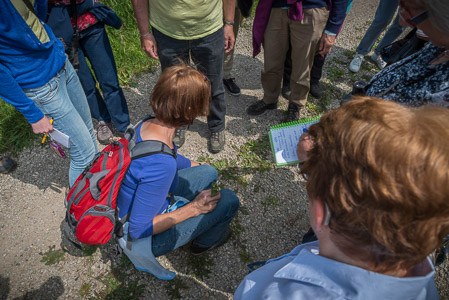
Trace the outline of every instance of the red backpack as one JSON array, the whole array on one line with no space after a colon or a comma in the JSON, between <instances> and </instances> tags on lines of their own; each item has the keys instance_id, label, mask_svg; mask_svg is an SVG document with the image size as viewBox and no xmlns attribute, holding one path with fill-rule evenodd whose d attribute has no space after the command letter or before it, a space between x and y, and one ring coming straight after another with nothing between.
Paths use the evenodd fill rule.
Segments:
<instances>
[{"instance_id":1,"label":"red backpack","mask_svg":"<svg viewBox=\"0 0 449 300\"><path fill-rule=\"evenodd\" d=\"M135 127L127 129L125 137L113 142L96 155L92 161L78 178L68 193L65 203L67 209L64 225L64 232L67 238L78 246L82 243L91 245L106 244L112 236L123 237L122 225L127 221L129 214L119 220L116 200L123 179L132 160L160 153L167 154L176 158L176 152L160 141L145 141L136 143L137 137L134 130L144 121L140 121Z\"/></svg>"}]
</instances>

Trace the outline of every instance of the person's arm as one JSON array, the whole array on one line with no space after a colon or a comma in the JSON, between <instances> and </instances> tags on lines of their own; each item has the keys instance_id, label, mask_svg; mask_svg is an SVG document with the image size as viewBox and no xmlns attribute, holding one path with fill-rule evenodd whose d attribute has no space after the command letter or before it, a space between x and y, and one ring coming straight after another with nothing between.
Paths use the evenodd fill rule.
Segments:
<instances>
[{"instance_id":1,"label":"person's arm","mask_svg":"<svg viewBox=\"0 0 449 300\"><path fill-rule=\"evenodd\" d=\"M133 9L137 21L138 27L140 34L140 38L142 50L150 57L155 59L159 59L157 52L157 48L156 41L153 35L149 29L149 0L132 0Z\"/></svg>"},{"instance_id":2,"label":"person's arm","mask_svg":"<svg viewBox=\"0 0 449 300\"><path fill-rule=\"evenodd\" d=\"M226 53L230 52L233 48L235 43L235 38L233 30L233 25L231 24L227 24L227 22L229 23L233 23L235 22L234 18L235 10L235 1L237 0L223 0L223 5L224 25L225 47L225 51Z\"/></svg>"},{"instance_id":3,"label":"person's arm","mask_svg":"<svg viewBox=\"0 0 449 300\"><path fill-rule=\"evenodd\" d=\"M319 52L320 55L325 55L329 53L335 43L336 37L345 19L348 6L348 0L333 0L332 3L331 12L328 19L325 29L323 33L320 41Z\"/></svg>"},{"instance_id":4,"label":"person's arm","mask_svg":"<svg viewBox=\"0 0 449 300\"><path fill-rule=\"evenodd\" d=\"M3 65L0 64L0 97L6 102L12 105L21 113L22 113L31 125L34 133L45 133L53 130L53 126L46 117L35 104L34 101L27 97L17 82Z\"/></svg>"},{"instance_id":5,"label":"person's arm","mask_svg":"<svg viewBox=\"0 0 449 300\"><path fill-rule=\"evenodd\" d=\"M211 198L211 190L202 191L192 202L172 212L164 214L159 214L167 205L166 198L173 181L176 171L176 161L171 157L164 154L160 154L134 161L128 172L137 173L135 176L141 179L136 189L129 219L129 229L130 235L133 239L137 239L160 233L185 220L203 213L207 213L213 210L220 197L219 194ZM150 170L147 165L151 165Z\"/></svg>"}]
</instances>

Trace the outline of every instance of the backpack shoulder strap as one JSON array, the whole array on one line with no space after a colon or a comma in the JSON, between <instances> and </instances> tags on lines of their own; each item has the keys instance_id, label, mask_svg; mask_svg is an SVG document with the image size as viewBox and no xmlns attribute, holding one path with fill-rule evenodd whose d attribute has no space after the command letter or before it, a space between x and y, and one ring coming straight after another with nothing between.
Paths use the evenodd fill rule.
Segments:
<instances>
[{"instance_id":1,"label":"backpack shoulder strap","mask_svg":"<svg viewBox=\"0 0 449 300\"><path fill-rule=\"evenodd\" d=\"M154 140L146 140L148 141L143 141L135 144L135 146L130 150L130 154L131 160L134 160L139 158L148 156L156 154L166 154L171 156L175 158L176 160L176 152L175 150L170 148L169 146L162 142Z\"/></svg>"},{"instance_id":2,"label":"backpack shoulder strap","mask_svg":"<svg viewBox=\"0 0 449 300\"><path fill-rule=\"evenodd\" d=\"M137 129L141 124L149 119L153 118L155 117L147 116L141 120L135 125L129 125L127 128L124 136L129 142L128 150L131 152L131 150L135 147L137 139L136 129L137 131Z\"/></svg>"},{"instance_id":3,"label":"backpack shoulder strap","mask_svg":"<svg viewBox=\"0 0 449 300\"><path fill-rule=\"evenodd\" d=\"M139 158L156 154L166 154L171 156L176 159L177 155L175 150L170 148L169 146L159 141L153 140L144 141L137 143L137 136L136 132L138 127L144 122L155 117L149 116L136 123L138 124L128 127L125 134L125 138L129 141L128 150L130 154L131 160L137 159Z\"/></svg>"}]
</instances>

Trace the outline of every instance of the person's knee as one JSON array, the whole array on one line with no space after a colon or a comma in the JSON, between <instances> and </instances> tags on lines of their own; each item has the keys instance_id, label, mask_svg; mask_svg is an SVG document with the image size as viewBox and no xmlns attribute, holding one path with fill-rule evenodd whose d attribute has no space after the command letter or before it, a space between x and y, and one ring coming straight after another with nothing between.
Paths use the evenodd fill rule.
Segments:
<instances>
[{"instance_id":1,"label":"person's knee","mask_svg":"<svg viewBox=\"0 0 449 300\"><path fill-rule=\"evenodd\" d=\"M232 191L228 189L223 189L220 191L221 197L220 203L221 202L223 202L227 207L231 215L233 216L237 213L240 204L237 195Z\"/></svg>"},{"instance_id":2,"label":"person's knee","mask_svg":"<svg viewBox=\"0 0 449 300\"><path fill-rule=\"evenodd\" d=\"M217 170L213 167L209 165L202 165L200 166L201 170L201 175L206 177L210 179L211 182L214 182L218 180L218 174Z\"/></svg>"}]
</instances>

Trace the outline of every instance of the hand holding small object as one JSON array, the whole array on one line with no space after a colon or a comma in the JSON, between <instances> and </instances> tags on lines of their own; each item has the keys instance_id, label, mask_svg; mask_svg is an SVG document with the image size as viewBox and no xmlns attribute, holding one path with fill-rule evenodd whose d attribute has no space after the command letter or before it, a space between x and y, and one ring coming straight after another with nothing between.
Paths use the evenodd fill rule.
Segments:
<instances>
[{"instance_id":1,"label":"hand holding small object","mask_svg":"<svg viewBox=\"0 0 449 300\"><path fill-rule=\"evenodd\" d=\"M53 123L53 119L54 118L50 119L49 123L51 127L51 130L46 131L44 136L42 140L42 143L43 145L47 137L48 133L48 132L53 130L52 123ZM43 120L42 118L41 121L37 121L39 122L43 121L43 123L44 121L45 123L44 117L46 120L49 120L44 116ZM33 130L34 132L34 128L33 126ZM34 124L36 124L35 122Z\"/></svg>"},{"instance_id":2,"label":"hand holding small object","mask_svg":"<svg viewBox=\"0 0 449 300\"><path fill-rule=\"evenodd\" d=\"M211 190L209 189L210 190L205 190L199 193L198 195L191 203L196 209L199 215L200 214L205 214L210 212L214 210L221 196L219 192L216 195L212 196L211 194Z\"/></svg>"}]
</instances>

